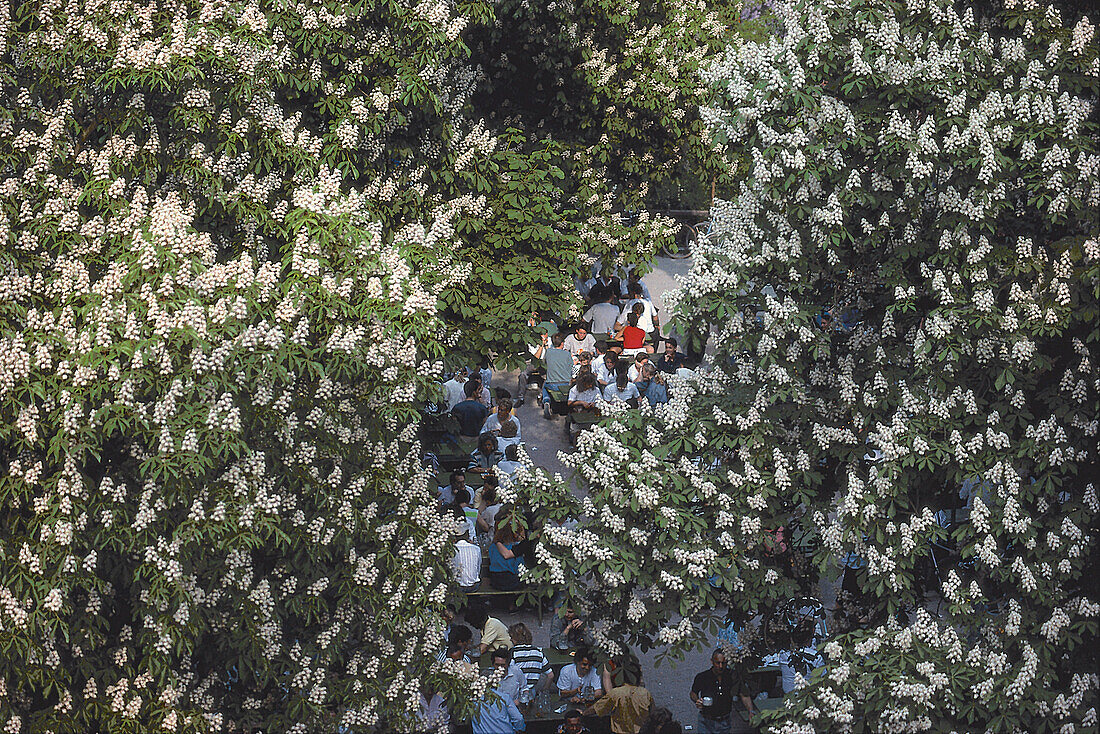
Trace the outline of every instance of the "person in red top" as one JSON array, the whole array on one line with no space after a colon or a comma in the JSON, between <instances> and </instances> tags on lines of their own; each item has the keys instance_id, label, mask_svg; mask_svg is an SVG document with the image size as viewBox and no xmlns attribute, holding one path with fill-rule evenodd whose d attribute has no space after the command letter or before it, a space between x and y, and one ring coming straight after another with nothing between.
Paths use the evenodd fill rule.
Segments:
<instances>
[{"instance_id":1,"label":"person in red top","mask_svg":"<svg viewBox=\"0 0 1100 734\"><path fill-rule=\"evenodd\" d=\"M622 339L624 353L628 354L635 353L640 350L645 350L644 343L646 335L645 331L637 326L641 315L637 312L642 309L639 303L635 308L628 316L628 321L627 325L623 327L618 337Z\"/></svg>"}]
</instances>

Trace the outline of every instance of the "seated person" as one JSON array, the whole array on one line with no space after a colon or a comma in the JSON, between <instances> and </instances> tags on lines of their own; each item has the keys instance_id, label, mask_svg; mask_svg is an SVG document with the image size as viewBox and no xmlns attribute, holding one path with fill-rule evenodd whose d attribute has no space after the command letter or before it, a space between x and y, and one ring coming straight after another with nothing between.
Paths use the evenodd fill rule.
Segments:
<instances>
[{"instance_id":1,"label":"seated person","mask_svg":"<svg viewBox=\"0 0 1100 734\"><path fill-rule=\"evenodd\" d=\"M652 405L669 402L669 398L667 388L663 380L658 374L657 366L647 363L642 369L641 379L636 383L641 397L646 399Z\"/></svg>"},{"instance_id":2,"label":"seated person","mask_svg":"<svg viewBox=\"0 0 1100 734\"><path fill-rule=\"evenodd\" d=\"M479 655L484 654L500 647L511 648L512 643L506 627L500 620L490 615L488 606L484 602L475 601L468 606L464 614L465 619L475 628L481 630L481 639L478 647Z\"/></svg>"},{"instance_id":3,"label":"seated person","mask_svg":"<svg viewBox=\"0 0 1100 734\"><path fill-rule=\"evenodd\" d=\"M482 389L478 380L471 378L463 385L465 399L454 406L451 412L458 423L460 436L467 439L477 438L481 431L489 412L487 407L479 399Z\"/></svg>"},{"instance_id":4,"label":"seated person","mask_svg":"<svg viewBox=\"0 0 1100 734\"><path fill-rule=\"evenodd\" d=\"M636 311L629 313L626 317L626 323L617 331L616 338L623 340L622 353L626 355L634 355L647 351L653 347L645 345L646 333L639 327L640 311L642 306L638 305Z\"/></svg>"},{"instance_id":5,"label":"seated person","mask_svg":"<svg viewBox=\"0 0 1100 734\"><path fill-rule=\"evenodd\" d=\"M521 712L507 694L499 686L493 690L498 695L492 696L486 695L477 701L470 722L470 731L474 734L513 734L524 731L526 727L526 723Z\"/></svg>"},{"instance_id":6,"label":"seated person","mask_svg":"<svg viewBox=\"0 0 1100 734\"><path fill-rule=\"evenodd\" d=\"M592 371L593 354L587 351L583 351L577 355L576 363L572 367L572 384L575 384L577 378L581 372L587 370Z\"/></svg>"},{"instance_id":7,"label":"seated person","mask_svg":"<svg viewBox=\"0 0 1100 734\"><path fill-rule=\"evenodd\" d=\"M463 592L471 593L479 589L482 558L481 548L471 541L471 537L468 528L461 535L456 543L455 555L453 559L453 567L457 584Z\"/></svg>"},{"instance_id":8,"label":"seated person","mask_svg":"<svg viewBox=\"0 0 1100 734\"><path fill-rule=\"evenodd\" d=\"M439 487L439 498L442 505L452 505L455 501L456 493L460 490L466 490L465 475L463 469L457 469L450 474L450 484Z\"/></svg>"},{"instance_id":9,"label":"seated person","mask_svg":"<svg viewBox=\"0 0 1100 734\"><path fill-rule=\"evenodd\" d=\"M573 606L565 602L551 620L550 633L550 645L561 652L576 647L589 647L593 641L590 634L586 630L584 621L577 615Z\"/></svg>"},{"instance_id":10,"label":"seated person","mask_svg":"<svg viewBox=\"0 0 1100 734\"><path fill-rule=\"evenodd\" d=\"M594 336L608 337L615 332L615 324L620 312L617 302L616 294L609 290L601 289L593 292L591 299L593 305L583 314L582 318L591 324L591 331Z\"/></svg>"},{"instance_id":11,"label":"seated person","mask_svg":"<svg viewBox=\"0 0 1100 734\"><path fill-rule=\"evenodd\" d=\"M568 405L571 412L584 411L595 411L602 400L602 397L596 383L595 375L590 371L586 371L579 374L575 385L570 389L568 397Z\"/></svg>"},{"instance_id":12,"label":"seated person","mask_svg":"<svg viewBox=\"0 0 1100 734\"><path fill-rule=\"evenodd\" d=\"M637 382L641 377L643 368L648 364L653 364L650 360L650 355L646 352L642 352L634 356L634 363L631 367L631 380Z\"/></svg>"},{"instance_id":13,"label":"seated person","mask_svg":"<svg viewBox=\"0 0 1100 734\"><path fill-rule=\"evenodd\" d=\"M490 654L491 665L495 671L505 671L504 676L498 686L497 691L517 705L525 701L528 687L525 673L513 660L512 649L500 647L493 650Z\"/></svg>"},{"instance_id":14,"label":"seated person","mask_svg":"<svg viewBox=\"0 0 1100 734\"><path fill-rule=\"evenodd\" d=\"M511 446L517 445L520 443L518 422L518 418L513 417L502 422L498 439L498 447L502 452Z\"/></svg>"},{"instance_id":15,"label":"seated person","mask_svg":"<svg viewBox=\"0 0 1100 734\"><path fill-rule=\"evenodd\" d=\"M468 626L461 624L455 624L450 627L446 643L443 649L436 658L440 663L449 658L458 662L473 663L473 658L470 652L472 645L472 632Z\"/></svg>"},{"instance_id":16,"label":"seated person","mask_svg":"<svg viewBox=\"0 0 1100 734\"><path fill-rule=\"evenodd\" d=\"M512 661L525 673L527 685L527 694L525 703L533 700L536 693L551 684L555 677L552 667L540 648L536 647L533 643L533 637L526 625L521 622L509 626L509 632L513 642L512 655Z\"/></svg>"},{"instance_id":17,"label":"seated person","mask_svg":"<svg viewBox=\"0 0 1100 734\"><path fill-rule=\"evenodd\" d=\"M607 387L607 385L615 381L616 371L616 367L619 361L618 356L613 352L606 352L594 371L597 379L597 383L601 390Z\"/></svg>"},{"instance_id":18,"label":"seated person","mask_svg":"<svg viewBox=\"0 0 1100 734\"><path fill-rule=\"evenodd\" d=\"M470 463L467 470L484 474L498 463L503 457L498 448L497 437L490 433L482 433L478 439L477 449L471 454Z\"/></svg>"},{"instance_id":19,"label":"seated person","mask_svg":"<svg viewBox=\"0 0 1100 734\"><path fill-rule=\"evenodd\" d=\"M677 351L678 343L676 339L670 337L665 339L665 347L664 352L661 357L657 362L657 367L660 372L667 374L675 374L678 369L685 366L686 357Z\"/></svg>"},{"instance_id":20,"label":"seated person","mask_svg":"<svg viewBox=\"0 0 1100 734\"><path fill-rule=\"evenodd\" d=\"M512 591L519 588L522 584L519 577L521 558L516 552L516 547L526 536L525 528L519 527L514 529L508 517L507 508L503 507L497 512L497 520L492 544L489 550L489 564L488 579L491 586L500 591Z\"/></svg>"},{"instance_id":21,"label":"seated person","mask_svg":"<svg viewBox=\"0 0 1100 734\"><path fill-rule=\"evenodd\" d=\"M466 523L471 539L476 537L477 527L476 523L477 519L477 510L472 504L472 499L469 489L464 488L456 492L454 505L456 517L462 520Z\"/></svg>"},{"instance_id":22,"label":"seated person","mask_svg":"<svg viewBox=\"0 0 1100 734\"><path fill-rule=\"evenodd\" d=\"M509 477L513 476L521 464L518 457L519 447L516 443L505 446L504 453L504 459L498 463L497 468L498 472Z\"/></svg>"},{"instance_id":23,"label":"seated person","mask_svg":"<svg viewBox=\"0 0 1100 734\"><path fill-rule=\"evenodd\" d=\"M593 354L595 350L595 339L587 330L587 326L585 322L578 322L574 328L574 333L567 337L563 343L563 348L570 352L575 359L583 350Z\"/></svg>"},{"instance_id":24,"label":"seated person","mask_svg":"<svg viewBox=\"0 0 1100 734\"><path fill-rule=\"evenodd\" d=\"M513 416L513 401L509 398L502 398L498 400L495 412L488 416L482 428L483 433L491 433L500 437L501 428L504 422L508 420L512 420L516 428L515 439L515 443L521 442L520 431L520 423L517 417Z\"/></svg>"},{"instance_id":25,"label":"seated person","mask_svg":"<svg viewBox=\"0 0 1100 734\"><path fill-rule=\"evenodd\" d=\"M564 712L563 718L563 722L558 728L556 734L591 734L590 730L584 725L582 712L578 709L569 709Z\"/></svg>"},{"instance_id":26,"label":"seated person","mask_svg":"<svg viewBox=\"0 0 1100 734\"><path fill-rule=\"evenodd\" d=\"M629 368L624 364L619 364L616 371L615 381L604 388L602 396L606 402L626 402L633 407L637 407L640 394L637 385L629 380Z\"/></svg>"},{"instance_id":27,"label":"seated person","mask_svg":"<svg viewBox=\"0 0 1100 734\"><path fill-rule=\"evenodd\" d=\"M557 683L560 697L576 704L590 704L604 695L600 677L594 665L595 659L592 653L586 648L581 648L576 651L573 663L562 668Z\"/></svg>"},{"instance_id":28,"label":"seated person","mask_svg":"<svg viewBox=\"0 0 1100 734\"><path fill-rule=\"evenodd\" d=\"M498 501L496 477L487 473L485 485L482 490L476 523L478 532L477 537L480 545L487 549L490 545L495 534L495 517L503 505Z\"/></svg>"},{"instance_id":29,"label":"seated person","mask_svg":"<svg viewBox=\"0 0 1100 734\"><path fill-rule=\"evenodd\" d=\"M634 311L635 305L641 305L642 309L638 326L654 338L659 337L659 321L656 309L651 301L643 297L640 283L629 286L630 298L624 303L618 322L625 323L627 315Z\"/></svg>"},{"instance_id":30,"label":"seated person","mask_svg":"<svg viewBox=\"0 0 1100 734\"><path fill-rule=\"evenodd\" d=\"M585 284L587 291L585 297L589 302L593 302L593 294L602 291L611 293L617 297L622 290L622 283L620 278L614 275L609 274L613 272L610 266L603 264L600 268L600 275L589 280Z\"/></svg>"}]
</instances>

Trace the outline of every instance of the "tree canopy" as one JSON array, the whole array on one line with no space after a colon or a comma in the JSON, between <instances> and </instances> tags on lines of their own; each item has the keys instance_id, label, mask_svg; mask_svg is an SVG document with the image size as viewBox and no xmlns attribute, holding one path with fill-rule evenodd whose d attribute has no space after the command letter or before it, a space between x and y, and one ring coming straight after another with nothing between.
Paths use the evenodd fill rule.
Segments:
<instances>
[{"instance_id":1,"label":"tree canopy","mask_svg":"<svg viewBox=\"0 0 1100 734\"><path fill-rule=\"evenodd\" d=\"M715 204L715 234L695 250L692 270L671 303L681 332L710 335L713 355L698 380L671 384L671 403L611 417L583 438L574 463L583 493L580 526L543 533L534 578L565 587L594 618L602 644L697 645L723 603L750 616L807 589L806 558L827 577L847 562L866 610L864 624L827 646L827 677L813 681L772 718L772 731L1069 730L1062 726L1095 726L1097 594L1090 558L1097 530L1097 343L1100 174L1096 132L1097 46L1088 20L1064 28L1056 9L1011 3L995 16L934 0L907 3L847 0L783 6L774 38L732 46L703 71L715 99L701 114L734 171L745 160L735 198ZM525 488L549 515L568 512L564 488L544 479Z\"/></svg>"}]
</instances>

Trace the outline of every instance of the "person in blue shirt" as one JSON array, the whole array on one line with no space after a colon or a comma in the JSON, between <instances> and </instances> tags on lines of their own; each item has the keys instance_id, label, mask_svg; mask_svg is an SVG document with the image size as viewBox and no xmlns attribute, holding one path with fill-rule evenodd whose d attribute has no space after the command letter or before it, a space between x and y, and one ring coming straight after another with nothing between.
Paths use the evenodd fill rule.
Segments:
<instances>
[{"instance_id":1,"label":"person in blue shirt","mask_svg":"<svg viewBox=\"0 0 1100 734\"><path fill-rule=\"evenodd\" d=\"M520 557L515 551L525 536L525 530L521 527L513 531L510 523L501 520L509 514L502 508L498 513L493 542L489 549L489 562L488 581L493 588L502 591L511 591L520 587L522 582L519 577Z\"/></svg>"},{"instance_id":2,"label":"person in blue shirt","mask_svg":"<svg viewBox=\"0 0 1100 734\"><path fill-rule=\"evenodd\" d=\"M663 380L658 375L657 366L647 362L642 368L641 377L636 383L640 396L648 400L651 405L656 405L660 403L667 403L669 399L667 388Z\"/></svg>"},{"instance_id":3,"label":"person in blue shirt","mask_svg":"<svg viewBox=\"0 0 1100 734\"><path fill-rule=\"evenodd\" d=\"M493 691L494 695L483 698L478 704L471 722L473 734L514 734L525 730L526 724L521 713L512 699L498 688Z\"/></svg>"}]
</instances>

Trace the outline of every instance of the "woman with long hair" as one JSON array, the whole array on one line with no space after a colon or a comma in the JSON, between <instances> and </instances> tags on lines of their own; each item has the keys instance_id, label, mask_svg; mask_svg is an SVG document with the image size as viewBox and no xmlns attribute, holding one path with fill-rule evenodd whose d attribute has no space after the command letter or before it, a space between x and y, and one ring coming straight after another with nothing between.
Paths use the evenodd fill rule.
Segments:
<instances>
[{"instance_id":1,"label":"woman with long hair","mask_svg":"<svg viewBox=\"0 0 1100 734\"><path fill-rule=\"evenodd\" d=\"M493 588L502 591L512 591L520 587L522 583L519 578L520 557L516 551L516 547L526 536L525 528L514 525L512 518L514 507L508 504L501 507L497 514L493 542L489 550L489 562L488 581Z\"/></svg>"}]
</instances>

